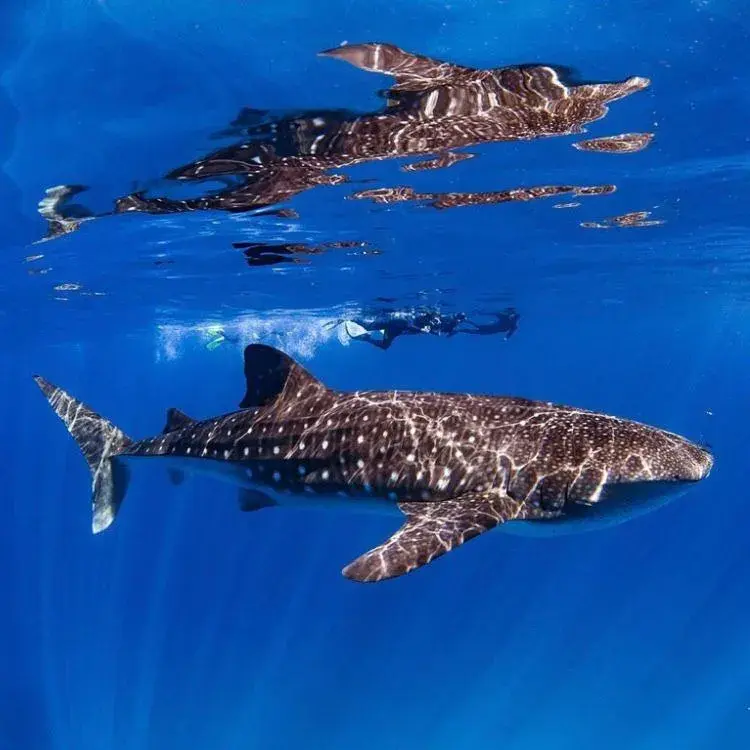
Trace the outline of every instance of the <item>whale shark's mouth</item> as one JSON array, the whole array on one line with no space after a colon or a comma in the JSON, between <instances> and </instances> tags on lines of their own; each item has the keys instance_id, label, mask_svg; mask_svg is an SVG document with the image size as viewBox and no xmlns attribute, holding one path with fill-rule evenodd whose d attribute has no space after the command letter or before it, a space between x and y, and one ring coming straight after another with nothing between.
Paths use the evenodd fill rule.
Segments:
<instances>
[{"instance_id":1,"label":"whale shark's mouth","mask_svg":"<svg viewBox=\"0 0 750 750\"><path fill-rule=\"evenodd\" d=\"M661 507L676 497L685 493L691 484L699 480L619 482L607 484L603 487L598 502L590 504L573 503L566 507L565 517L587 519L599 518L610 523L618 523Z\"/></svg>"},{"instance_id":2,"label":"whale shark's mouth","mask_svg":"<svg viewBox=\"0 0 750 750\"><path fill-rule=\"evenodd\" d=\"M686 492L699 479L607 483L603 488L598 500L592 503L570 502L566 504L563 516L552 519L521 521L507 523L500 528L509 533L526 536L551 536L564 535L596 530L617 525L661 508Z\"/></svg>"},{"instance_id":3,"label":"whale shark's mouth","mask_svg":"<svg viewBox=\"0 0 750 750\"><path fill-rule=\"evenodd\" d=\"M715 459L713 455L707 447L701 446L701 450L704 456L705 462L705 466L702 475L699 479L704 479L709 476L713 468Z\"/></svg>"}]
</instances>

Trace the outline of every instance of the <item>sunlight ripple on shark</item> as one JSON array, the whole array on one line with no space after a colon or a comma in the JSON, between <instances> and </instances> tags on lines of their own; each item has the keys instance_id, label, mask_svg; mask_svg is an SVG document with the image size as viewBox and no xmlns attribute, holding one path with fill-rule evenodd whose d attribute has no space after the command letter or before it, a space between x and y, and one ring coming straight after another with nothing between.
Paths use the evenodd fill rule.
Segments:
<instances>
[{"instance_id":1,"label":"sunlight ripple on shark","mask_svg":"<svg viewBox=\"0 0 750 750\"><path fill-rule=\"evenodd\" d=\"M205 473L239 486L239 507L246 512L277 505L311 505L326 502L338 507L401 513L407 518L390 538L343 568L344 576L363 583L397 577L422 566L472 538L498 526L523 533L557 533L614 524L658 506L688 486L708 476L714 461L711 453L673 433L608 415L521 398L422 392L339 392L328 388L287 355L269 346L254 343L245 349L246 393L237 411L206 420L194 420L176 409L168 409L166 425L161 435L135 442L112 424L40 376L36 382L79 445L92 471L94 533L112 525L126 492L131 464L139 460L160 459L174 481L180 482L185 472Z\"/></svg>"}]
</instances>

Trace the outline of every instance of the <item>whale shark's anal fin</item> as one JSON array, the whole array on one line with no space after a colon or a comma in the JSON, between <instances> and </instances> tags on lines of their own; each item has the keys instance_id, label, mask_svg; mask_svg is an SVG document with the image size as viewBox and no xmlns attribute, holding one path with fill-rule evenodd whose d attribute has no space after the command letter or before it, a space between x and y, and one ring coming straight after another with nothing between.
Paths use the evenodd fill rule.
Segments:
<instances>
[{"instance_id":1,"label":"whale shark's anal fin","mask_svg":"<svg viewBox=\"0 0 750 750\"><path fill-rule=\"evenodd\" d=\"M286 354L270 346L259 344L251 344L244 350L244 369L246 381L246 393L239 405L242 408L263 407L283 400L288 397L298 399L325 392L326 388L322 383Z\"/></svg>"},{"instance_id":2,"label":"whale shark's anal fin","mask_svg":"<svg viewBox=\"0 0 750 750\"><path fill-rule=\"evenodd\" d=\"M257 490L241 488L238 492L238 504L241 511L246 512L251 512L264 508L273 507L277 505L275 501L262 492Z\"/></svg>"},{"instance_id":3,"label":"whale shark's anal fin","mask_svg":"<svg viewBox=\"0 0 750 750\"><path fill-rule=\"evenodd\" d=\"M557 513L529 507L524 503L515 500L500 490L495 489L490 492L467 493L451 500L428 502L403 502L398 505L408 518L401 528L386 541L358 558L343 569L343 576L361 582L374 582L397 577L423 566L440 556L471 539L503 523L514 520L553 518Z\"/></svg>"}]
</instances>

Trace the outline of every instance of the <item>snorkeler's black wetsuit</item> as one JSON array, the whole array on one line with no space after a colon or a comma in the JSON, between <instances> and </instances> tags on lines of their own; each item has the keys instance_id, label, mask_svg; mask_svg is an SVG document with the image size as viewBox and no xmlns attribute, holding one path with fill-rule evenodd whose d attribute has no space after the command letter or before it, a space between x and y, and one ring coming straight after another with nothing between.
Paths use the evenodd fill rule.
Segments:
<instances>
[{"instance_id":1,"label":"snorkeler's black wetsuit","mask_svg":"<svg viewBox=\"0 0 750 750\"><path fill-rule=\"evenodd\" d=\"M396 338L402 335L410 335L427 334L452 336L456 331L458 325L466 319L466 315L462 313L444 315L434 311L420 311L411 318L397 317L393 316L385 318L381 317L373 320L352 320L369 333L382 332L382 340L365 334L356 338L364 341L384 350L388 349Z\"/></svg>"},{"instance_id":2,"label":"snorkeler's black wetsuit","mask_svg":"<svg viewBox=\"0 0 750 750\"><path fill-rule=\"evenodd\" d=\"M479 324L469 320L465 322L474 328L468 329L461 329L455 332L480 335L488 335L500 333L506 333L506 339L508 339L516 332L520 318L520 314L513 307L500 312L490 313L495 317L495 321L485 324Z\"/></svg>"}]
</instances>

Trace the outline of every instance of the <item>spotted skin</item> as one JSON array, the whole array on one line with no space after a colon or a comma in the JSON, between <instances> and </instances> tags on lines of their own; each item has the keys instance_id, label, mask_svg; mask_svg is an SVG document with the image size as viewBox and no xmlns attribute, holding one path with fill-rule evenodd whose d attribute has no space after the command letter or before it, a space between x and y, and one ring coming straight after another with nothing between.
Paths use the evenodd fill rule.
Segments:
<instances>
[{"instance_id":1,"label":"spotted skin","mask_svg":"<svg viewBox=\"0 0 750 750\"><path fill-rule=\"evenodd\" d=\"M564 520L572 506L597 504L605 486L624 483L698 481L707 475L714 461L709 453L676 434L612 416L521 398L396 391L378 392L340 392L331 390L283 353L262 345L250 345L245 352L247 387L242 410L196 422L180 412L172 412L164 433L142 441L124 444L117 450L117 459L167 457L231 465L257 492L279 498L341 495L354 507L365 497L398 506L408 519L401 529L383 544L360 557L343 571L347 577L360 581L376 581L403 575L499 524L518 521ZM245 510L268 505L251 497L244 500Z\"/></svg>"},{"instance_id":2,"label":"spotted skin","mask_svg":"<svg viewBox=\"0 0 750 750\"><path fill-rule=\"evenodd\" d=\"M566 501L595 502L604 483L700 478L705 462L704 452L672 434L613 417L522 399L401 392L370 392L340 393L311 387L308 392L303 386L292 400L283 397L268 407L238 411L133 444L122 455L151 456L170 455L247 463L260 482L288 491L330 491L331 484L352 492L394 493L394 499L441 500L465 492L505 486L515 498L557 511Z\"/></svg>"}]
</instances>

